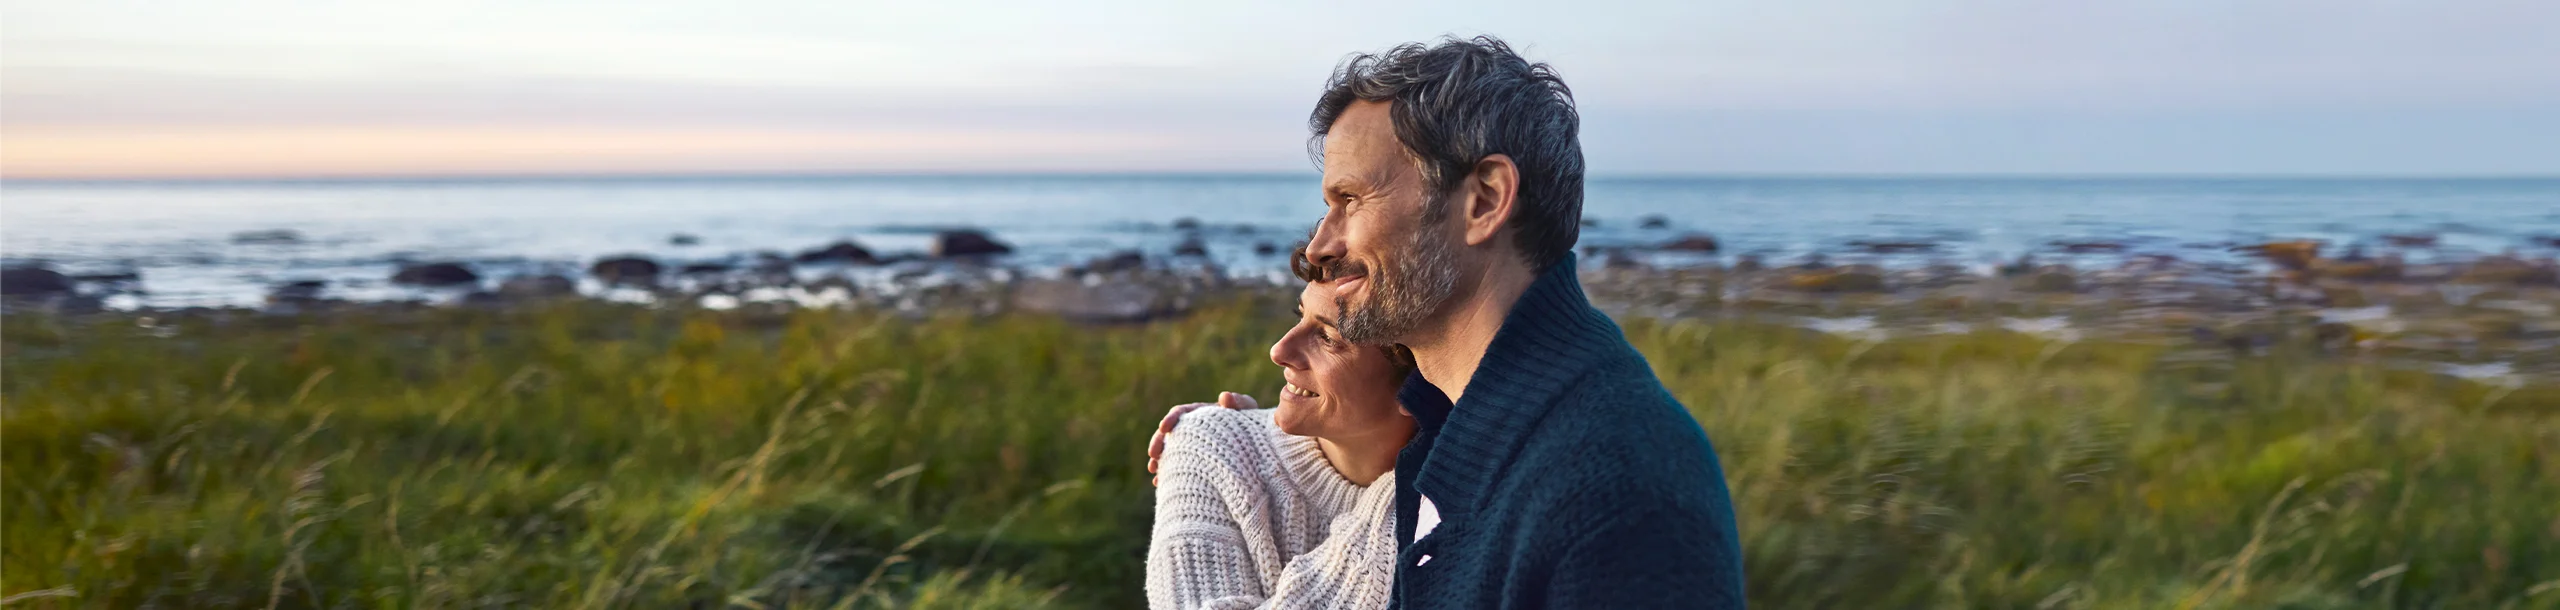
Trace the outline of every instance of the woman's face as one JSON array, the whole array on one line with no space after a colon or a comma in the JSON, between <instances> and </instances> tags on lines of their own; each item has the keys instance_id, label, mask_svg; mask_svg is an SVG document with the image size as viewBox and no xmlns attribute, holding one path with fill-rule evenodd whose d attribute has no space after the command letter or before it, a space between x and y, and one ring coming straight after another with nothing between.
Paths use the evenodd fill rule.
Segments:
<instances>
[{"instance_id":1,"label":"woman's face","mask_svg":"<svg viewBox=\"0 0 2560 610\"><path fill-rule=\"evenodd\" d=\"M1326 438L1349 438L1403 429L1395 424L1405 418L1395 398L1406 374L1383 349L1353 344L1343 339L1336 324L1339 309L1328 285L1312 283L1300 294L1300 321L1272 346L1270 356L1282 368L1285 381L1273 419L1276 425L1288 434Z\"/></svg>"}]
</instances>

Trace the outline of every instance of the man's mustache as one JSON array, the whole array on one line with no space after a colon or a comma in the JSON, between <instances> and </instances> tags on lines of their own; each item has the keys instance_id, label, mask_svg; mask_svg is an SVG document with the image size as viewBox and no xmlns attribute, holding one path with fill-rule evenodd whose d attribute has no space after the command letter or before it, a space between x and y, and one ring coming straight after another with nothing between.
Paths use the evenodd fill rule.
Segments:
<instances>
[{"instance_id":1,"label":"man's mustache","mask_svg":"<svg viewBox=\"0 0 2560 610\"><path fill-rule=\"evenodd\" d=\"M1343 258L1331 261L1321 266L1322 276L1327 283L1341 278L1353 276L1365 276L1368 272L1368 265Z\"/></svg>"}]
</instances>

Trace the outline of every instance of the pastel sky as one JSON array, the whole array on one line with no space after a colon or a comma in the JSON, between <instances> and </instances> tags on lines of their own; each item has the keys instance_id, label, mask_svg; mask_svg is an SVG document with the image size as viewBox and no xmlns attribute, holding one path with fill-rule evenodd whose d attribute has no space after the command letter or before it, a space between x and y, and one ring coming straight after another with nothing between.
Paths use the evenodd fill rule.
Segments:
<instances>
[{"instance_id":1,"label":"pastel sky","mask_svg":"<svg viewBox=\"0 0 2560 610\"><path fill-rule=\"evenodd\" d=\"M1564 73L1585 110L1585 150L1595 173L1876 173L2557 174L2560 159L2560 1L2175 0L2088 3L2045 0L1263 3L1091 0L1076 2L740 2L600 1L10 0L0 7L0 177L987 171L1307 171L1304 118L1327 72L1347 53L1446 34L1497 33Z\"/></svg>"}]
</instances>

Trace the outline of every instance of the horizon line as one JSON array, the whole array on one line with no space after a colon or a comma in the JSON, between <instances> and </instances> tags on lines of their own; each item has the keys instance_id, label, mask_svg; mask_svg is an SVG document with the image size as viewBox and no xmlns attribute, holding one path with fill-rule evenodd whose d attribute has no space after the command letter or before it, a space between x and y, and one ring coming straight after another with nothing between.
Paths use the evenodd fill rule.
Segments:
<instances>
[{"instance_id":1,"label":"horizon line","mask_svg":"<svg viewBox=\"0 0 2560 610\"><path fill-rule=\"evenodd\" d=\"M13 183L48 185L97 184L350 183L406 182L685 181L824 179L985 178L1316 178L1315 171L1247 170L850 170L834 171L497 172L346 174L192 175L0 176L0 187ZM1991 179L2030 180L2224 179L2229 180L2537 180L2560 179L2559 173L2219 172L1701 172L1594 173L1585 177L1600 180L1679 180L1712 179L1826 180Z\"/></svg>"}]
</instances>

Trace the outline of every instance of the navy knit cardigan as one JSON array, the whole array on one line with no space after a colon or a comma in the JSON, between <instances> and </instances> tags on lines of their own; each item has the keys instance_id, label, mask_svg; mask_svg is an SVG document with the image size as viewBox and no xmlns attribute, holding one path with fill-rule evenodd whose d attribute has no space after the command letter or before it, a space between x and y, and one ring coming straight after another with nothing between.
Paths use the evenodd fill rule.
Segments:
<instances>
[{"instance_id":1,"label":"navy knit cardigan","mask_svg":"<svg viewBox=\"0 0 2560 610\"><path fill-rule=\"evenodd\" d=\"M1569 255L1538 278L1509 313L1457 405L1421 375L1412 376L1398 397L1420 424L1416 437L1397 458L1397 532L1400 548L1394 591L1394 608L1743 608L1743 574L1731 498L1716 455L1697 421L1663 387L1614 322L1590 305L1580 286L1575 259ZM1420 540L1413 539L1420 504L1427 496L1442 521Z\"/></svg>"}]
</instances>

